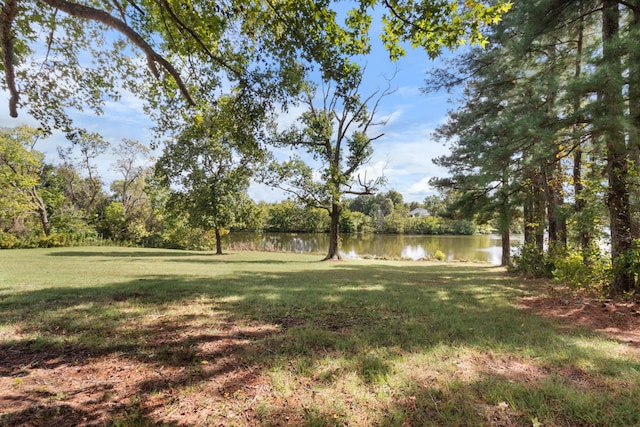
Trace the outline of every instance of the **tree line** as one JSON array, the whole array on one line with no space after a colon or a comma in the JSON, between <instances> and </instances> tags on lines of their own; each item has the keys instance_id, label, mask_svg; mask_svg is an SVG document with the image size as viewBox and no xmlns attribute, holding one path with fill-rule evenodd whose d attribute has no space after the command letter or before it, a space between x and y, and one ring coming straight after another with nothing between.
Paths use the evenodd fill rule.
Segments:
<instances>
[{"instance_id":1,"label":"tree line","mask_svg":"<svg viewBox=\"0 0 640 427\"><path fill-rule=\"evenodd\" d=\"M525 246L515 263L516 268L529 274L570 277L576 286L599 287L612 296L639 291L640 253L640 182L638 172L640 164L640 50L637 43L640 32L640 3L636 1L577 1L540 0L517 3L492 30L487 49L473 49L453 61L449 69L433 72L429 80L431 88L464 85L460 107L450 113L448 122L438 129L437 136L449 145L452 153L437 159L437 163L447 168L451 175L432 182L441 188L455 189L464 195L457 208L472 217L495 216L503 238L503 264L512 264L508 249L509 233L515 220L523 221ZM607 245L611 248L605 254L601 249Z\"/></svg>"},{"instance_id":2,"label":"tree line","mask_svg":"<svg viewBox=\"0 0 640 427\"><path fill-rule=\"evenodd\" d=\"M98 134L85 134L78 138L78 151L59 150L60 165L45 163L43 154L36 149L42 131L23 126L0 129L0 238L0 248L65 246L83 244L115 244L165 248L221 250L221 236L233 230L285 232L329 232L332 220L327 210L289 199L274 203L256 202L249 198L244 184L218 201L218 206L206 204L210 197L199 199L191 191L184 193L172 188L165 176L168 158L177 161L184 176L191 173L184 163L195 154L187 141L179 145L186 157L171 152L167 159L160 157L153 166L147 166L144 159L150 149L137 141L125 140L109 150L114 158L111 168L119 177L107 186L97 170L97 158L110 148ZM340 233L471 234L477 230L471 221L447 216L445 201L439 196L430 196L422 203L405 203L400 192L390 190L384 193L357 196L348 200L341 212L339 223ZM217 175L220 180L249 182L250 169L239 160L239 169L228 175ZM410 217L408 212L417 208L428 208L433 214L423 217ZM210 209L225 210L220 213Z\"/></svg>"}]
</instances>

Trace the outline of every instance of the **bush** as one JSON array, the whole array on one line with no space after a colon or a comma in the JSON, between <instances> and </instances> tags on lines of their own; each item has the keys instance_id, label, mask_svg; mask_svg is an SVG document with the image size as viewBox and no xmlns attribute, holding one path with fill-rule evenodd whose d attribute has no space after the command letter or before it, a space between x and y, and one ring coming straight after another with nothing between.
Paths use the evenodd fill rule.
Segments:
<instances>
[{"instance_id":1,"label":"bush","mask_svg":"<svg viewBox=\"0 0 640 427\"><path fill-rule=\"evenodd\" d=\"M532 277L544 277L551 278L552 276L551 272L545 262L545 253L534 244L525 244L521 249L519 254L513 257L513 265L510 269L517 273Z\"/></svg>"},{"instance_id":2,"label":"bush","mask_svg":"<svg viewBox=\"0 0 640 427\"><path fill-rule=\"evenodd\" d=\"M555 268L553 272L554 279L568 285L573 289L578 289L593 290L601 292L606 288L609 282L609 264L600 254L589 256L586 263L583 254L576 252L570 252L565 257L559 258L555 261Z\"/></svg>"},{"instance_id":3,"label":"bush","mask_svg":"<svg viewBox=\"0 0 640 427\"><path fill-rule=\"evenodd\" d=\"M434 235L439 234L441 225L439 219L435 217L431 216L425 217L419 217L407 218L406 221L405 233L410 234L417 234Z\"/></svg>"},{"instance_id":4,"label":"bush","mask_svg":"<svg viewBox=\"0 0 640 427\"><path fill-rule=\"evenodd\" d=\"M0 249L10 249L18 247L20 243L19 239L14 235L9 233L1 232L0 230Z\"/></svg>"},{"instance_id":5,"label":"bush","mask_svg":"<svg viewBox=\"0 0 640 427\"><path fill-rule=\"evenodd\" d=\"M433 253L433 258L437 260L442 261L446 260L446 255L442 252L443 251L437 250Z\"/></svg>"},{"instance_id":6,"label":"bush","mask_svg":"<svg viewBox=\"0 0 640 427\"><path fill-rule=\"evenodd\" d=\"M41 238L39 246L45 248L60 247L64 247L66 244L66 239L65 235L58 233L53 233L48 236L44 236Z\"/></svg>"}]
</instances>

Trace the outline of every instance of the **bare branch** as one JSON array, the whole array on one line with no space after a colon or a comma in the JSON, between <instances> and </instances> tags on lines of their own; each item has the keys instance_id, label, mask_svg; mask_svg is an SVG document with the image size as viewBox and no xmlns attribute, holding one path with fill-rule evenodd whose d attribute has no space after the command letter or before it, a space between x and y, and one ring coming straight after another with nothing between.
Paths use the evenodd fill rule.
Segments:
<instances>
[{"instance_id":1,"label":"bare branch","mask_svg":"<svg viewBox=\"0 0 640 427\"><path fill-rule=\"evenodd\" d=\"M121 18L123 22L126 22L126 17L125 13L123 9L117 1L118 0L111 0L111 4L113 4L113 5L119 13Z\"/></svg>"}]
</instances>

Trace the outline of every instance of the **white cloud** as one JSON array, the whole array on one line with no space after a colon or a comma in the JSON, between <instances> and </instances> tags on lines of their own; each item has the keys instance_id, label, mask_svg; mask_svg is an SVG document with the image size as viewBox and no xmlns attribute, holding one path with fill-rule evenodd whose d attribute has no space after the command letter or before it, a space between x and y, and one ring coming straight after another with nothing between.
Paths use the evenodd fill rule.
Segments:
<instances>
[{"instance_id":1,"label":"white cloud","mask_svg":"<svg viewBox=\"0 0 640 427\"><path fill-rule=\"evenodd\" d=\"M376 122L384 123L385 125L376 130L384 133L384 126L390 126L399 121L400 121L404 113L403 108L399 108L394 111L376 118Z\"/></svg>"},{"instance_id":2,"label":"white cloud","mask_svg":"<svg viewBox=\"0 0 640 427\"><path fill-rule=\"evenodd\" d=\"M415 86L400 86L395 92L395 94L404 98L414 98L417 96L421 96L421 92L419 87Z\"/></svg>"},{"instance_id":3,"label":"white cloud","mask_svg":"<svg viewBox=\"0 0 640 427\"><path fill-rule=\"evenodd\" d=\"M402 189L402 191L399 190L407 199L414 200L417 198L421 201L425 196L434 192L434 188L429 184L430 177L426 176L428 177L424 177L418 181L413 183L407 188Z\"/></svg>"},{"instance_id":4,"label":"white cloud","mask_svg":"<svg viewBox=\"0 0 640 427\"><path fill-rule=\"evenodd\" d=\"M288 197L287 193L279 189L276 189L260 183L252 182L248 191L249 197L257 203L258 202L263 201L267 203L274 203L285 199Z\"/></svg>"},{"instance_id":5,"label":"white cloud","mask_svg":"<svg viewBox=\"0 0 640 427\"><path fill-rule=\"evenodd\" d=\"M307 109L306 105L299 104L297 105L290 105L287 110L279 113L277 119L277 126L279 131L283 131L289 128L296 123L296 121Z\"/></svg>"}]
</instances>

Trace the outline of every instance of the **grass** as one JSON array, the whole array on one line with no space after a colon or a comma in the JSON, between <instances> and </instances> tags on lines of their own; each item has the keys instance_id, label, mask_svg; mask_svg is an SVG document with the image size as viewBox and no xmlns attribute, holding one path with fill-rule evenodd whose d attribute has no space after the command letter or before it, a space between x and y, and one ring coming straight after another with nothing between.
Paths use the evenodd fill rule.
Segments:
<instances>
[{"instance_id":1,"label":"grass","mask_svg":"<svg viewBox=\"0 0 640 427\"><path fill-rule=\"evenodd\" d=\"M319 262L317 256L248 252L214 256L207 253L117 248L75 248L67 249L0 251L0 391L0 425L29 424L29 417L43 424L75 420L75 424L123 426L145 425L454 426L492 425L541 426L611 426L640 424L640 363L635 349L589 331L562 325L518 308L518 298L540 292L540 284L524 282L495 267L467 264L377 261ZM21 404L1 404L13 399Z\"/></svg>"}]
</instances>

